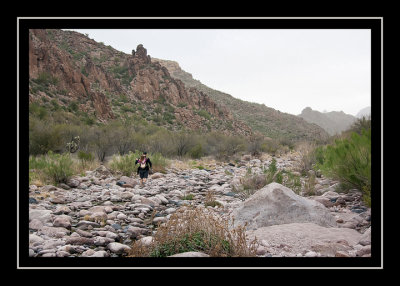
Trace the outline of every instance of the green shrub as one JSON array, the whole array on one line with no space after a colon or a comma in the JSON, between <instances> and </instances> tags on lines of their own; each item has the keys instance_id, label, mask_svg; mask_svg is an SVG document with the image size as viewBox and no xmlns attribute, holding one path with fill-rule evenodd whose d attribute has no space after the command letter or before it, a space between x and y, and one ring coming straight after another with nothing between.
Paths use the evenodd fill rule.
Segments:
<instances>
[{"instance_id":1,"label":"green shrub","mask_svg":"<svg viewBox=\"0 0 400 286\"><path fill-rule=\"evenodd\" d=\"M47 72L43 72L39 74L37 78L33 80L36 83L43 86L56 85L57 85L58 81L59 81L57 77L53 76L51 73Z\"/></svg>"},{"instance_id":2,"label":"green shrub","mask_svg":"<svg viewBox=\"0 0 400 286\"><path fill-rule=\"evenodd\" d=\"M94 160L94 156L93 154L89 152L79 151L78 154L78 159L81 161L82 165L86 165L87 162L92 162Z\"/></svg>"},{"instance_id":3,"label":"green shrub","mask_svg":"<svg viewBox=\"0 0 400 286\"><path fill-rule=\"evenodd\" d=\"M351 134L350 138L336 139L333 145L328 145L324 153L322 164L318 164L317 166L325 176L332 178L359 190L363 193L365 203L369 201L371 186L371 129L363 129L361 135L354 132Z\"/></svg>"},{"instance_id":4,"label":"green shrub","mask_svg":"<svg viewBox=\"0 0 400 286\"><path fill-rule=\"evenodd\" d=\"M43 170L46 176L52 180L56 184L62 183L66 183L69 178L73 175L73 162L69 153L63 154L54 154L53 152L49 151L46 157L46 165Z\"/></svg>"},{"instance_id":5,"label":"green shrub","mask_svg":"<svg viewBox=\"0 0 400 286\"><path fill-rule=\"evenodd\" d=\"M151 160L152 164L152 168L154 172L157 172L166 173L166 168L168 163L166 158L160 153L148 153L147 156Z\"/></svg>"},{"instance_id":6,"label":"green shrub","mask_svg":"<svg viewBox=\"0 0 400 286\"><path fill-rule=\"evenodd\" d=\"M29 127L29 154L32 155L46 154L49 151L53 151L62 150L63 140L62 135L59 129L53 124L47 121L43 121L30 118Z\"/></svg>"},{"instance_id":7,"label":"green shrub","mask_svg":"<svg viewBox=\"0 0 400 286\"><path fill-rule=\"evenodd\" d=\"M196 145L189 151L190 157L194 159L198 159L202 157L204 155L203 148L201 144L198 144Z\"/></svg>"},{"instance_id":8,"label":"green shrub","mask_svg":"<svg viewBox=\"0 0 400 286\"><path fill-rule=\"evenodd\" d=\"M29 104L29 113L37 117L41 120L47 119L46 118L48 114L47 110L45 107L41 106L37 103L36 102L34 103Z\"/></svg>"},{"instance_id":9,"label":"green shrub","mask_svg":"<svg viewBox=\"0 0 400 286\"><path fill-rule=\"evenodd\" d=\"M183 196L180 198L183 200L193 200L194 199L194 195L192 194L188 194Z\"/></svg>"},{"instance_id":10,"label":"green shrub","mask_svg":"<svg viewBox=\"0 0 400 286\"><path fill-rule=\"evenodd\" d=\"M78 103L76 101L72 101L68 106L68 111L73 112L77 112L78 110Z\"/></svg>"},{"instance_id":11,"label":"green shrub","mask_svg":"<svg viewBox=\"0 0 400 286\"><path fill-rule=\"evenodd\" d=\"M208 120L212 119L211 118L211 116L209 112L203 109L201 109L196 112L198 115L203 117L207 119Z\"/></svg>"},{"instance_id":12,"label":"green shrub","mask_svg":"<svg viewBox=\"0 0 400 286\"><path fill-rule=\"evenodd\" d=\"M138 165L135 165L135 159L140 158L141 152L137 151L134 153L130 151L128 154L122 156L116 155L114 155L110 163L110 169L115 172L118 171L122 173L123 175L127 176L131 176L132 174L136 174L137 169Z\"/></svg>"}]
</instances>

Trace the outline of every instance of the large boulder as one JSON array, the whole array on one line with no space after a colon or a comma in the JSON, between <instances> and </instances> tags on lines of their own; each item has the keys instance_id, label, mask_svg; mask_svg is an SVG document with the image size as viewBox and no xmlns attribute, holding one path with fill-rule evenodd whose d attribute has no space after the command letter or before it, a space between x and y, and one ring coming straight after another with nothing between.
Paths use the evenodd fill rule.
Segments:
<instances>
[{"instance_id":1,"label":"large boulder","mask_svg":"<svg viewBox=\"0 0 400 286\"><path fill-rule=\"evenodd\" d=\"M327 208L319 202L299 196L290 189L278 183L271 183L256 192L249 198L239 205L232 213L235 220L235 225L244 225L247 223L246 230L255 229L268 226L293 223L314 223L321 226L330 227L336 226L336 221Z\"/></svg>"},{"instance_id":2,"label":"large boulder","mask_svg":"<svg viewBox=\"0 0 400 286\"><path fill-rule=\"evenodd\" d=\"M273 253L279 254L283 245L288 245L287 253L295 254L302 253L312 250L317 252L324 256L336 256L337 252L343 251L347 252L353 248L358 243L362 236L363 235L355 230L346 228L324 227L311 223L292 223L258 228L257 230L251 230L245 233L251 241L255 236L260 243L264 245Z\"/></svg>"}]
</instances>

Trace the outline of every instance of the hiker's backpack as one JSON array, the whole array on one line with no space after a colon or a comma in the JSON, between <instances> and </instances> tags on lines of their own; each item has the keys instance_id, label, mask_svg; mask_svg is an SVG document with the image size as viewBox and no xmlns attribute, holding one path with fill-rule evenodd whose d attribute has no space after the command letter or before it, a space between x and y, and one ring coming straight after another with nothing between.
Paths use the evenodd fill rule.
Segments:
<instances>
[{"instance_id":1,"label":"hiker's backpack","mask_svg":"<svg viewBox=\"0 0 400 286\"><path fill-rule=\"evenodd\" d=\"M140 168L144 169L146 166L146 160L145 158L143 162L142 161L138 161L140 162Z\"/></svg>"}]
</instances>

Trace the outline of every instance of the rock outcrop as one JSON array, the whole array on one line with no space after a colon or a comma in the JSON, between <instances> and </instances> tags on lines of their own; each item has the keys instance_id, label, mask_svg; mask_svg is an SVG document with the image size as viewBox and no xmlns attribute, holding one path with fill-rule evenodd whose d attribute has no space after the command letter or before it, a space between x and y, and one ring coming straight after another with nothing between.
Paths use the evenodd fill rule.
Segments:
<instances>
[{"instance_id":1,"label":"rock outcrop","mask_svg":"<svg viewBox=\"0 0 400 286\"><path fill-rule=\"evenodd\" d=\"M176 123L192 122L185 127L192 129L207 131L209 129L231 134L251 135L253 130L245 124L235 119L229 110L217 104L206 94L194 88L189 88L180 80L172 77L166 68L151 59L143 45L139 44L131 54L125 54L76 32L57 30L49 30L31 29L29 35L29 50L30 102L41 102L43 97L48 101L55 101L58 105L66 107L74 101L79 102L78 110L92 115L101 121L105 121L116 118L121 109L121 105L118 101L121 95L128 99L124 103L124 107L130 109L140 104L145 105L148 113L153 111L157 104L173 106ZM198 116L199 112L205 112L206 116Z\"/></svg>"}]
</instances>

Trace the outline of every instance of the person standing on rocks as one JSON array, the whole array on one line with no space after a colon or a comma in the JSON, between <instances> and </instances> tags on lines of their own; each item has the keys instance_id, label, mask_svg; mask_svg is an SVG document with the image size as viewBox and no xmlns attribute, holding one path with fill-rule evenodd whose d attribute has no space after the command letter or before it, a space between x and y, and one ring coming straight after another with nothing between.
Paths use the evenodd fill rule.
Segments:
<instances>
[{"instance_id":1,"label":"person standing on rocks","mask_svg":"<svg viewBox=\"0 0 400 286\"><path fill-rule=\"evenodd\" d=\"M143 187L146 182L147 178L148 178L149 170L152 166L151 160L148 158L147 157L147 152L143 152L140 159L136 159L135 164L135 165L139 163L139 166L137 170L137 174L139 174L140 178L140 185Z\"/></svg>"}]
</instances>

